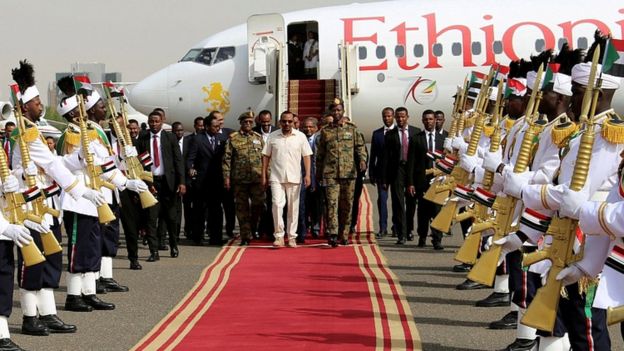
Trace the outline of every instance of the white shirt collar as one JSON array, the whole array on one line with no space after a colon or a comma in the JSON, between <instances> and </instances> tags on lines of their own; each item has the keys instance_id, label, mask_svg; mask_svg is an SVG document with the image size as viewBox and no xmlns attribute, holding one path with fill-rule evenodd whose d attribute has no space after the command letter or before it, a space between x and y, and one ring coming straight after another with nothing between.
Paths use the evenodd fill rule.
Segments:
<instances>
[{"instance_id":1,"label":"white shirt collar","mask_svg":"<svg viewBox=\"0 0 624 351\"><path fill-rule=\"evenodd\" d=\"M159 132L154 134L151 130L150 133L150 137L153 138L155 136L159 138L161 137L162 130L162 128Z\"/></svg>"}]
</instances>

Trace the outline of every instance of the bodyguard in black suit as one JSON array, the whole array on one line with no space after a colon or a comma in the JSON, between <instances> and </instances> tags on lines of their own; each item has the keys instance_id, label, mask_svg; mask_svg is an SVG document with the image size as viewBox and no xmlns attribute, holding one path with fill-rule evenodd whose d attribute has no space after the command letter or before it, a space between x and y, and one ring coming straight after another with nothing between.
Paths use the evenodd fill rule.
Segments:
<instances>
[{"instance_id":1,"label":"bodyguard in black suit","mask_svg":"<svg viewBox=\"0 0 624 351\"><path fill-rule=\"evenodd\" d=\"M385 135L395 127L394 122L394 108L387 107L382 110L382 119L384 126L374 131L371 138L371 148L369 162L369 176L371 183L377 187L377 207L379 214L379 231L376 235L377 238L387 235L387 220L388 214L387 207L388 191L384 187L382 180L382 175L383 169L382 165Z\"/></svg>"},{"instance_id":2,"label":"bodyguard in black suit","mask_svg":"<svg viewBox=\"0 0 624 351\"><path fill-rule=\"evenodd\" d=\"M177 201L179 197L186 193L185 182L184 165L177 140L173 133L162 130L162 116L157 112L152 112L148 117L149 132L140 135L138 143L139 153L149 151L152 159L151 169L154 181L151 188L159 202L148 209L148 228L147 235L148 243L151 254L147 261L152 262L159 260L157 231L158 221L165 221L169 235L169 240L171 257L177 257L179 253L177 245L176 228L177 221L176 216L176 207L171 205Z\"/></svg>"},{"instance_id":3,"label":"bodyguard in black suit","mask_svg":"<svg viewBox=\"0 0 624 351\"><path fill-rule=\"evenodd\" d=\"M205 217L206 209L208 210L209 238L210 245L222 245L223 215L222 207L224 194L222 163L226 143L228 136L223 133L219 133L220 127L219 122L215 116L209 116L204 120L205 131L195 137L188 155L187 166L190 175L195 178L194 188L193 213L194 220L193 241L200 246L205 228Z\"/></svg>"},{"instance_id":4,"label":"bodyguard in black suit","mask_svg":"<svg viewBox=\"0 0 624 351\"><path fill-rule=\"evenodd\" d=\"M409 116L408 111L405 107L398 107L395 112L395 118L397 126L392 130L386 133L384 144L384 152L382 180L385 188L390 188L392 203L392 219L398 239L397 245L403 245L406 239L412 241L413 220L416 204L416 198L407 192L408 180L408 160L412 157L409 153L410 145L415 142L416 135L420 132L420 129L408 125Z\"/></svg>"},{"instance_id":5,"label":"bodyguard in black suit","mask_svg":"<svg viewBox=\"0 0 624 351\"><path fill-rule=\"evenodd\" d=\"M442 207L423 198L424 194L427 190L432 177L431 175L426 175L426 170L433 167L433 161L426 153L443 149L444 139L443 135L437 132L435 127L436 123L434 111L430 110L425 110L422 116L422 120L425 130L419 132L415 139L415 143L411 144L412 148L411 155L408 166L410 177L409 192L416 196L418 202L417 225L418 223L417 231L419 238L418 247L424 247L429 230L431 220L437 215ZM431 227L432 238L432 242L434 249L439 250L443 249L441 243L442 233Z\"/></svg>"},{"instance_id":6,"label":"bodyguard in black suit","mask_svg":"<svg viewBox=\"0 0 624 351\"><path fill-rule=\"evenodd\" d=\"M192 222L192 206L189 200L191 196L188 192L188 185L190 182L186 168L186 161L188 157L190 144L193 138L193 135L184 135L184 127L181 122L174 122L172 125L172 131L176 137L182 156L183 162L185 166L185 183L187 186L187 193L179 201L175 203L177 214L176 238L180 238L182 218L184 214L185 232L187 238L190 232L190 226Z\"/></svg>"}]
</instances>

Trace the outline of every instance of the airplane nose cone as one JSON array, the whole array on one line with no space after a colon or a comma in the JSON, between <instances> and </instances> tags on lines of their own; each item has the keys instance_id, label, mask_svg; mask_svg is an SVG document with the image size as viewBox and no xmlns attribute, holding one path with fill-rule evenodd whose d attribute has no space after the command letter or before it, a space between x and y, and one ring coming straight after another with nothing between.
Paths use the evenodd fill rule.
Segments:
<instances>
[{"instance_id":1,"label":"airplane nose cone","mask_svg":"<svg viewBox=\"0 0 624 351\"><path fill-rule=\"evenodd\" d=\"M131 88L127 95L129 103L137 110L145 114L149 114L156 107L167 109L168 102L167 95L167 72L168 68L164 69L154 73L141 81Z\"/></svg>"}]
</instances>

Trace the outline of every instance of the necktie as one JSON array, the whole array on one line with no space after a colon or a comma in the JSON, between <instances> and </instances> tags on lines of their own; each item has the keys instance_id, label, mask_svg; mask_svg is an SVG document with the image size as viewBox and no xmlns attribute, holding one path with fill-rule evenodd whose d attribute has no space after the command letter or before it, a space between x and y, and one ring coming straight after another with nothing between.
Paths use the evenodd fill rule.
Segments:
<instances>
[{"instance_id":1,"label":"necktie","mask_svg":"<svg viewBox=\"0 0 624 351\"><path fill-rule=\"evenodd\" d=\"M407 161L408 150L408 146L407 129L403 129L402 132L402 161Z\"/></svg>"},{"instance_id":2,"label":"necktie","mask_svg":"<svg viewBox=\"0 0 624 351\"><path fill-rule=\"evenodd\" d=\"M215 145L214 136L209 136L209 144L212 151L214 151L215 147Z\"/></svg>"},{"instance_id":3,"label":"necktie","mask_svg":"<svg viewBox=\"0 0 624 351\"><path fill-rule=\"evenodd\" d=\"M433 133L430 132L429 134L428 147L429 152L432 152L433 150Z\"/></svg>"},{"instance_id":4,"label":"necktie","mask_svg":"<svg viewBox=\"0 0 624 351\"><path fill-rule=\"evenodd\" d=\"M157 137L157 135L154 135L153 138L153 146L152 144L153 152L153 161L155 168L158 168L160 166L159 147Z\"/></svg>"}]
</instances>

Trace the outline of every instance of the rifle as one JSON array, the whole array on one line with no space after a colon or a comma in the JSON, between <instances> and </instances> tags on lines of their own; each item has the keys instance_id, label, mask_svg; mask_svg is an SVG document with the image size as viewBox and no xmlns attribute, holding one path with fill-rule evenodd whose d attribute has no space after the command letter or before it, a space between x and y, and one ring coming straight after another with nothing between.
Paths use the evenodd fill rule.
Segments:
<instances>
[{"instance_id":1,"label":"rifle","mask_svg":"<svg viewBox=\"0 0 624 351\"><path fill-rule=\"evenodd\" d=\"M534 253L524 255L523 265L527 266L546 259L552 262L545 285L538 289L534 298L521 322L528 326L547 331L553 331L562 289L562 281L556 280L556 276L567 266L582 259L584 247L584 239L578 254L574 254L574 249L578 220L556 216L552 221L545 235L552 237L552 244ZM585 132L582 134L570 187L574 191L580 191L584 186L587 179L595 135L593 117L594 117L602 81L600 76L596 82L597 66L600 60L600 46L597 46L594 52L588 83L584 94L581 112L580 121L585 123Z\"/></svg>"},{"instance_id":2,"label":"rifle","mask_svg":"<svg viewBox=\"0 0 624 351\"><path fill-rule=\"evenodd\" d=\"M89 180L88 185L92 190L100 191L101 186L114 190L115 186L109 182L103 180L99 177L102 173L102 168L95 165L93 156L89 151L89 145L92 141L88 134L86 122L87 116L85 109L84 99L81 94L76 94L79 105L79 121L81 144L83 155L87 166L86 169L88 180ZM104 203L97 208L99 223L104 224L114 221L116 218L112 211L107 203Z\"/></svg>"},{"instance_id":3,"label":"rifle","mask_svg":"<svg viewBox=\"0 0 624 351\"><path fill-rule=\"evenodd\" d=\"M481 241L481 234L484 230L491 229L492 225L489 215L489 208L493 205L488 201L483 201L483 197L492 198L496 197L489 192L493 183L494 173L486 170L483 180L483 188L478 188L473 194L474 206L466 211L455 216L455 220L460 222L470 218L474 218L472 226L462 245L453 259L463 263L474 265L476 262ZM503 96L503 82L499 79L498 86L496 103L494 109L494 114L490 122L495 128L490 140L490 152L497 152L500 146L501 138L500 118L504 107Z\"/></svg>"},{"instance_id":4,"label":"rifle","mask_svg":"<svg viewBox=\"0 0 624 351\"><path fill-rule=\"evenodd\" d=\"M489 73L482 86L477 98L475 111L476 115L476 119L474 127L466 153L469 156L473 156L476 154L478 145L485 122L485 109L489 94L489 87L495 72L493 67L491 67ZM455 201L448 201L432 222L431 227L445 233L449 231L454 217L455 217L458 203ZM445 185L454 191L455 194L458 194L458 186L462 186L468 183L470 174L460 167L454 167L452 172Z\"/></svg>"},{"instance_id":5,"label":"rifle","mask_svg":"<svg viewBox=\"0 0 624 351\"><path fill-rule=\"evenodd\" d=\"M521 173L526 171L531 157L531 151L535 138L544 127L536 123L539 116L538 110L542 94L541 89L541 81L544 69L542 64L538 70L536 78L525 114L528 127L525 132L517 159L516 160L513 171L515 173ZM499 240L512 231L512 227L516 205L518 199L510 196L498 196L495 201L492 207L496 214L494 219L484 222L489 227L495 229L493 241ZM494 244L485 252L484 252L468 274L468 279L485 285L492 286L494 281L496 270L501 252L502 246Z\"/></svg>"},{"instance_id":6,"label":"rifle","mask_svg":"<svg viewBox=\"0 0 624 351\"><path fill-rule=\"evenodd\" d=\"M26 169L31 161L28 146L24 138L26 131L26 124L21 111L21 107L18 100L16 103L15 113L16 119L19 125L19 145L21 153L22 163L23 168ZM38 224L46 213L58 218L60 215L60 211L53 208L48 207L45 201L45 194L41 194L30 203L32 207L32 214L39 219ZM62 248L53 233L50 231L46 233L41 233L41 239L44 253L47 256L60 252L62 252ZM37 181L35 176L24 174L25 183L29 189L37 188Z\"/></svg>"},{"instance_id":7,"label":"rifle","mask_svg":"<svg viewBox=\"0 0 624 351\"><path fill-rule=\"evenodd\" d=\"M127 124L124 123L123 126L118 123L116 118L117 114L109 89L104 88L107 98L108 108L111 115L111 122L119 143L120 143L122 147L123 160L126 166L126 174L129 179L141 179L148 182L153 182L153 177L151 172L145 171L142 164L137 156L125 157L125 146L133 144L127 130ZM155 197L148 191L139 192L140 201L143 209L153 206L158 203ZM122 96L120 103L124 104L123 98ZM121 114L125 115L125 110ZM125 118L122 117L124 121L125 123Z\"/></svg>"}]
</instances>

